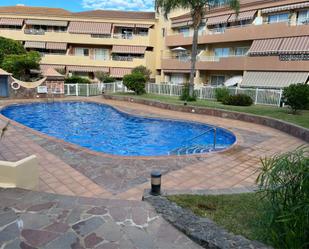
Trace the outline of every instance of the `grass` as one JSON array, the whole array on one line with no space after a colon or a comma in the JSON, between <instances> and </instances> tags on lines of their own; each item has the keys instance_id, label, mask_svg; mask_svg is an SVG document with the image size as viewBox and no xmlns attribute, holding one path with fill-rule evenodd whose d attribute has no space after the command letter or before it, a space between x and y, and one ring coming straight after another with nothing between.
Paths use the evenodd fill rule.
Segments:
<instances>
[{"instance_id":1,"label":"grass","mask_svg":"<svg viewBox=\"0 0 309 249\"><path fill-rule=\"evenodd\" d=\"M299 114L295 115L290 114L288 108L282 108L270 106L257 105L253 105L248 107L236 106L228 106L216 101L206 100L197 100L196 102L192 102L188 103L188 105L213 108L221 109L240 112L269 117L281 120L301 126L309 129L309 111L307 110L301 111ZM139 96L135 95L131 93L117 93L113 95L129 96L134 98L143 99L148 99L155 100L167 103L183 105L184 102L177 97L150 94L146 94Z\"/></svg>"},{"instance_id":2,"label":"grass","mask_svg":"<svg viewBox=\"0 0 309 249\"><path fill-rule=\"evenodd\" d=\"M176 203L181 207L190 209L194 213L199 216L208 218L212 220L222 227L236 235L242 235L251 240L257 240L269 244L269 240L266 233L262 222L264 202L260 197L259 194L251 193L247 194L239 194L210 196L190 195L185 195L169 196L168 199Z\"/></svg>"}]
</instances>

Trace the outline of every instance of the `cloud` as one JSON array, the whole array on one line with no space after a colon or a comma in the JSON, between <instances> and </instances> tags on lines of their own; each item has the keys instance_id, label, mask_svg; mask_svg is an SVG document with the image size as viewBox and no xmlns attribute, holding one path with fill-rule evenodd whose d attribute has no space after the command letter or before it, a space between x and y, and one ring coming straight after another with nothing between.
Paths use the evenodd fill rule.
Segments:
<instances>
[{"instance_id":1,"label":"cloud","mask_svg":"<svg viewBox=\"0 0 309 249\"><path fill-rule=\"evenodd\" d=\"M121 10L142 11L154 11L154 1L152 0L83 0L82 3L82 7L86 9L95 9L114 10Z\"/></svg>"}]
</instances>

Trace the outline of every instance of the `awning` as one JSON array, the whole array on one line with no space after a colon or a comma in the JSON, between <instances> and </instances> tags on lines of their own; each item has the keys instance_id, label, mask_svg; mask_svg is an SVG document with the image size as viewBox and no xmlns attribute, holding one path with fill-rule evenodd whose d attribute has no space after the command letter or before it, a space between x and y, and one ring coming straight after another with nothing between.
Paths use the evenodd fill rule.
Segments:
<instances>
[{"instance_id":1,"label":"awning","mask_svg":"<svg viewBox=\"0 0 309 249\"><path fill-rule=\"evenodd\" d=\"M135 26L135 24L131 24L121 23L114 23L113 26L116 27L125 27L134 28Z\"/></svg>"},{"instance_id":2,"label":"awning","mask_svg":"<svg viewBox=\"0 0 309 249\"><path fill-rule=\"evenodd\" d=\"M48 68L47 68L43 70L42 69L42 74L44 77L51 78L59 78L63 79L65 76L61 74L55 69L51 67L50 67Z\"/></svg>"},{"instance_id":3,"label":"awning","mask_svg":"<svg viewBox=\"0 0 309 249\"><path fill-rule=\"evenodd\" d=\"M184 70L178 69L166 69L168 70L163 70L165 74L166 73L182 73L186 74L190 73L190 70L182 69Z\"/></svg>"},{"instance_id":4,"label":"awning","mask_svg":"<svg viewBox=\"0 0 309 249\"><path fill-rule=\"evenodd\" d=\"M26 24L31 25L37 25L50 26L67 27L68 23L68 21L51 20L33 19L27 19L25 22Z\"/></svg>"},{"instance_id":5,"label":"awning","mask_svg":"<svg viewBox=\"0 0 309 249\"><path fill-rule=\"evenodd\" d=\"M230 18L231 14L226 14L228 15L223 15L219 16L211 17L208 18L206 23L207 25L207 26L219 24L227 23L229 18Z\"/></svg>"},{"instance_id":6,"label":"awning","mask_svg":"<svg viewBox=\"0 0 309 249\"><path fill-rule=\"evenodd\" d=\"M89 22L70 22L68 29L69 34L70 33L85 34L111 34L111 23L107 23Z\"/></svg>"},{"instance_id":7,"label":"awning","mask_svg":"<svg viewBox=\"0 0 309 249\"><path fill-rule=\"evenodd\" d=\"M136 24L135 27L138 28L149 28L154 25L152 24Z\"/></svg>"},{"instance_id":8,"label":"awning","mask_svg":"<svg viewBox=\"0 0 309 249\"><path fill-rule=\"evenodd\" d=\"M65 69L65 65L60 65L46 64L42 64L41 63L40 68L42 71L47 69L50 68L63 70Z\"/></svg>"},{"instance_id":9,"label":"awning","mask_svg":"<svg viewBox=\"0 0 309 249\"><path fill-rule=\"evenodd\" d=\"M270 39L254 40L251 47L250 46L249 52L248 50L249 55L266 55L277 54L278 52L283 39L281 38L277 38L275 39Z\"/></svg>"},{"instance_id":10,"label":"awning","mask_svg":"<svg viewBox=\"0 0 309 249\"><path fill-rule=\"evenodd\" d=\"M308 53L309 55L309 36L301 36L299 37L294 37L284 38L279 50L279 54L299 54Z\"/></svg>"},{"instance_id":11,"label":"awning","mask_svg":"<svg viewBox=\"0 0 309 249\"><path fill-rule=\"evenodd\" d=\"M243 76L239 75L240 76L234 76L230 78L224 82L224 86L230 87L233 86L237 85L241 83L243 79Z\"/></svg>"},{"instance_id":12,"label":"awning","mask_svg":"<svg viewBox=\"0 0 309 249\"><path fill-rule=\"evenodd\" d=\"M0 25L15 26L22 26L23 24L24 19L12 18L1 18L0 21Z\"/></svg>"},{"instance_id":13,"label":"awning","mask_svg":"<svg viewBox=\"0 0 309 249\"><path fill-rule=\"evenodd\" d=\"M245 87L249 87L270 88L283 88L288 86L292 84L305 83L307 82L309 76L309 72L258 72L248 71L244 73L244 77L242 82L241 82L240 86Z\"/></svg>"},{"instance_id":14,"label":"awning","mask_svg":"<svg viewBox=\"0 0 309 249\"><path fill-rule=\"evenodd\" d=\"M51 42L47 42L46 45L46 49L57 50L66 50L67 48L67 43L63 43Z\"/></svg>"},{"instance_id":15,"label":"awning","mask_svg":"<svg viewBox=\"0 0 309 249\"><path fill-rule=\"evenodd\" d=\"M145 53L146 47L144 46L128 46L114 45L112 49L112 53L116 53L133 54L143 54Z\"/></svg>"},{"instance_id":16,"label":"awning","mask_svg":"<svg viewBox=\"0 0 309 249\"><path fill-rule=\"evenodd\" d=\"M44 42L30 41L26 41L24 47L27 48L36 48L45 49L46 47L46 43Z\"/></svg>"},{"instance_id":17,"label":"awning","mask_svg":"<svg viewBox=\"0 0 309 249\"><path fill-rule=\"evenodd\" d=\"M290 5L287 5L275 7L263 9L261 11L262 14L264 14L276 12L286 11L296 9L300 9L309 7L309 2L305 2L303 3L294 4Z\"/></svg>"},{"instance_id":18,"label":"awning","mask_svg":"<svg viewBox=\"0 0 309 249\"><path fill-rule=\"evenodd\" d=\"M178 28L183 27L190 26L188 21L183 22L173 23L171 25L171 28Z\"/></svg>"},{"instance_id":19,"label":"awning","mask_svg":"<svg viewBox=\"0 0 309 249\"><path fill-rule=\"evenodd\" d=\"M238 17L236 13L233 13L228 20L228 22L233 22L247 20L251 20L253 19L255 14L256 14L257 10L251 10L253 11L249 11L241 12L238 14Z\"/></svg>"},{"instance_id":20,"label":"awning","mask_svg":"<svg viewBox=\"0 0 309 249\"><path fill-rule=\"evenodd\" d=\"M110 68L110 76L113 77L117 78L121 78L125 75L130 74L132 70L131 68Z\"/></svg>"},{"instance_id":21,"label":"awning","mask_svg":"<svg viewBox=\"0 0 309 249\"><path fill-rule=\"evenodd\" d=\"M109 72L109 68L105 67L99 67L83 66L67 66L67 70L71 72L107 72L107 73Z\"/></svg>"}]
</instances>

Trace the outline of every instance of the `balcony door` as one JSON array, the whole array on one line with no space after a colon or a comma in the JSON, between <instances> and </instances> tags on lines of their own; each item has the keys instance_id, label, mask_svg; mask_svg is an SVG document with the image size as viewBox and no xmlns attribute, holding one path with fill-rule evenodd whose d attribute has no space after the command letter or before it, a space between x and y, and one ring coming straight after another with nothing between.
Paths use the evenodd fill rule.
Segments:
<instances>
[{"instance_id":1,"label":"balcony door","mask_svg":"<svg viewBox=\"0 0 309 249\"><path fill-rule=\"evenodd\" d=\"M107 49L95 49L94 54L94 59L97 60L109 60L109 50Z\"/></svg>"}]
</instances>

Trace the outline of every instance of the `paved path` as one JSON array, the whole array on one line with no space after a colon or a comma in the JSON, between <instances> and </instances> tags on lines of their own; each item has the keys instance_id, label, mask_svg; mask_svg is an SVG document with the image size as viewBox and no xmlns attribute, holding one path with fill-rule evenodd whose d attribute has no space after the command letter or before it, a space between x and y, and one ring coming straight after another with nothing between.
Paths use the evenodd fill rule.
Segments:
<instances>
[{"instance_id":1,"label":"paved path","mask_svg":"<svg viewBox=\"0 0 309 249\"><path fill-rule=\"evenodd\" d=\"M200 247L194 243L155 213L153 209L146 203L138 201L112 200L81 197L73 197L44 193L34 192L16 189L12 190L6 190L0 189L0 248L7 249L33 249L37 248L56 249L118 249L198 249Z\"/></svg>"},{"instance_id":2,"label":"paved path","mask_svg":"<svg viewBox=\"0 0 309 249\"><path fill-rule=\"evenodd\" d=\"M35 153L39 157L40 171L40 182L39 191L71 195L140 200L144 189L149 187L149 174L152 169L159 169L164 173L163 180L163 189L176 191L212 189L244 188L253 186L257 175L256 171L260 165L260 158L291 150L303 144L303 141L279 131L265 126L234 120L202 115L172 111L138 104L118 101L106 100L99 97L91 98L68 98L66 99L87 100L109 104L126 112L147 116L189 120L207 123L227 128L236 134L238 142L234 147L224 152L193 156L182 157L128 158L118 157L90 152L77 146L71 146L65 143L53 140L34 132L11 125L7 134L1 142L0 159L13 161Z\"/></svg>"}]
</instances>

